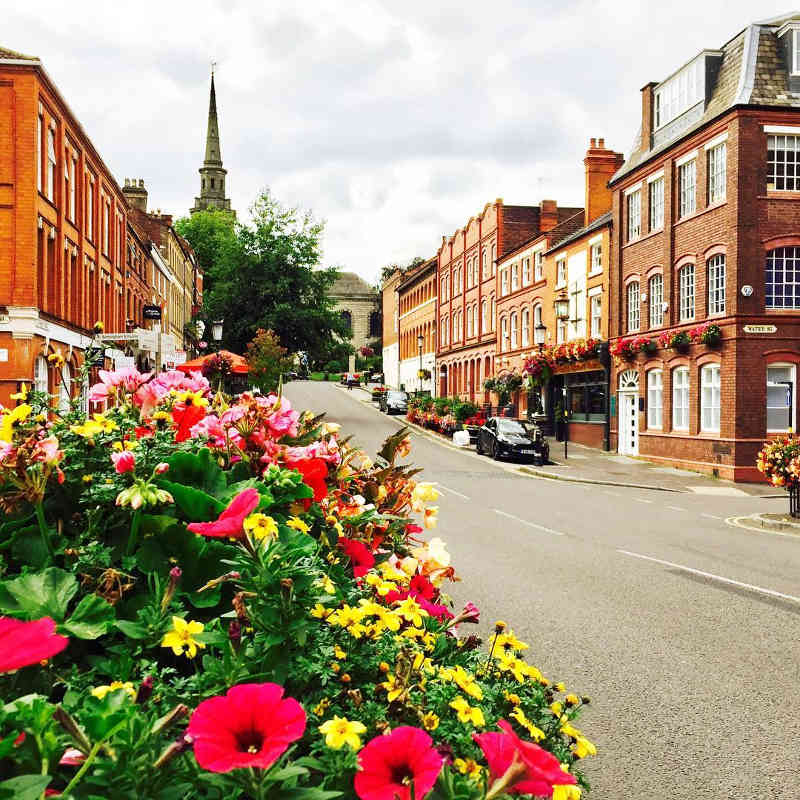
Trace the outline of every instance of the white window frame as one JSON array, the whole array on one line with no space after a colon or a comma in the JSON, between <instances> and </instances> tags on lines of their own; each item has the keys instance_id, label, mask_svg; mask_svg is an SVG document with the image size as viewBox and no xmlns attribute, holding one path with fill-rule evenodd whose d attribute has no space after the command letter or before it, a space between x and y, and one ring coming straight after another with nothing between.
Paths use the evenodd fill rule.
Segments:
<instances>
[{"instance_id":1,"label":"white window frame","mask_svg":"<svg viewBox=\"0 0 800 800\"><path fill-rule=\"evenodd\" d=\"M508 269L503 269L501 272L501 296L505 296L509 293L508 289L509 287L508 274Z\"/></svg>"},{"instance_id":2,"label":"white window frame","mask_svg":"<svg viewBox=\"0 0 800 800\"><path fill-rule=\"evenodd\" d=\"M491 297L491 331L496 331L496 299L493 294Z\"/></svg>"},{"instance_id":3,"label":"white window frame","mask_svg":"<svg viewBox=\"0 0 800 800\"><path fill-rule=\"evenodd\" d=\"M522 285L526 287L531 284L531 270L530 257L527 257L522 260L523 267L522 268Z\"/></svg>"},{"instance_id":4,"label":"white window frame","mask_svg":"<svg viewBox=\"0 0 800 800\"><path fill-rule=\"evenodd\" d=\"M489 330L488 315L488 304L486 299L483 299L481 305L481 333L485 332Z\"/></svg>"},{"instance_id":5,"label":"white window frame","mask_svg":"<svg viewBox=\"0 0 800 800\"><path fill-rule=\"evenodd\" d=\"M789 192L800 191L800 129L788 128L794 133L782 132L767 133L767 187L768 191ZM783 175L777 175L779 165L783 167ZM792 160L788 159L786 154L792 152ZM783 158L779 158L779 154L783 154ZM791 143L791 147L787 146ZM779 149L778 145L782 145Z\"/></svg>"},{"instance_id":6,"label":"white window frame","mask_svg":"<svg viewBox=\"0 0 800 800\"><path fill-rule=\"evenodd\" d=\"M690 263L681 267L678 273L679 287L679 318L681 322L694 321L696 312L696 269L694 264Z\"/></svg>"},{"instance_id":7,"label":"white window frame","mask_svg":"<svg viewBox=\"0 0 800 800\"><path fill-rule=\"evenodd\" d=\"M796 418L796 367L792 364L780 362L776 362L767 364L766 375L767 390L765 414L767 428L767 432L785 432L794 427L794 422ZM790 384L791 388L791 403L789 413L789 425L783 428L769 427L769 388L782 385L784 381L770 381L770 369L789 369ZM786 406L771 406L774 408L786 408Z\"/></svg>"},{"instance_id":8,"label":"white window frame","mask_svg":"<svg viewBox=\"0 0 800 800\"><path fill-rule=\"evenodd\" d=\"M34 375L33 382L35 391L49 393L49 386L48 363L44 356L38 355L34 362Z\"/></svg>"},{"instance_id":9,"label":"white window frame","mask_svg":"<svg viewBox=\"0 0 800 800\"><path fill-rule=\"evenodd\" d=\"M640 299L640 287L638 281L631 281L626 287L626 300L627 306L626 310L627 322L627 332L631 333L640 331L641 318Z\"/></svg>"},{"instance_id":10,"label":"white window frame","mask_svg":"<svg viewBox=\"0 0 800 800\"><path fill-rule=\"evenodd\" d=\"M650 329L662 327L664 319L663 298L663 276L660 272L650 277L648 284L649 312L649 325Z\"/></svg>"},{"instance_id":11,"label":"white window frame","mask_svg":"<svg viewBox=\"0 0 800 800\"><path fill-rule=\"evenodd\" d=\"M641 188L637 189L629 193L626 198L627 220L627 238L628 242L635 241L641 237Z\"/></svg>"},{"instance_id":12,"label":"white window frame","mask_svg":"<svg viewBox=\"0 0 800 800\"><path fill-rule=\"evenodd\" d=\"M727 170L727 143L723 141L706 150L707 167L708 205L725 202L726 198Z\"/></svg>"},{"instance_id":13,"label":"white window frame","mask_svg":"<svg viewBox=\"0 0 800 800\"><path fill-rule=\"evenodd\" d=\"M70 408L72 385L71 365L66 362L61 366L59 378L60 381L58 391L59 401L58 406L59 412L63 414L68 412Z\"/></svg>"},{"instance_id":14,"label":"white window frame","mask_svg":"<svg viewBox=\"0 0 800 800\"><path fill-rule=\"evenodd\" d=\"M767 310L778 309L800 309L800 247L788 246L773 249L767 252L767 258L765 268L765 298Z\"/></svg>"},{"instance_id":15,"label":"white window frame","mask_svg":"<svg viewBox=\"0 0 800 800\"><path fill-rule=\"evenodd\" d=\"M515 351L518 347L518 316L517 312L512 312L510 316L510 349Z\"/></svg>"},{"instance_id":16,"label":"white window frame","mask_svg":"<svg viewBox=\"0 0 800 800\"><path fill-rule=\"evenodd\" d=\"M47 130L47 189L46 196L51 202L55 202L55 182L57 162L55 144L55 129L50 125Z\"/></svg>"},{"instance_id":17,"label":"white window frame","mask_svg":"<svg viewBox=\"0 0 800 800\"><path fill-rule=\"evenodd\" d=\"M40 108L37 119L37 140L36 155L37 177L37 188L39 192L43 192L43 178L44 172L42 159L42 155L44 147L43 136L44 123L42 110Z\"/></svg>"},{"instance_id":18,"label":"white window frame","mask_svg":"<svg viewBox=\"0 0 800 800\"><path fill-rule=\"evenodd\" d=\"M721 401L720 364L713 363L702 366L700 373L701 390L700 395L700 428L702 432L716 433L720 432L720 411Z\"/></svg>"},{"instance_id":19,"label":"white window frame","mask_svg":"<svg viewBox=\"0 0 800 800\"><path fill-rule=\"evenodd\" d=\"M649 181L648 187L649 207L649 230L652 232L663 229L664 225L664 177L663 174Z\"/></svg>"},{"instance_id":20,"label":"white window frame","mask_svg":"<svg viewBox=\"0 0 800 800\"><path fill-rule=\"evenodd\" d=\"M468 305L467 310L467 336L472 338L473 332L473 320L472 307Z\"/></svg>"},{"instance_id":21,"label":"white window frame","mask_svg":"<svg viewBox=\"0 0 800 800\"><path fill-rule=\"evenodd\" d=\"M530 345L530 309L526 307L523 310L521 316L521 347L525 348Z\"/></svg>"},{"instance_id":22,"label":"white window frame","mask_svg":"<svg viewBox=\"0 0 800 800\"><path fill-rule=\"evenodd\" d=\"M484 248L482 251L482 279L486 279L489 275L487 250Z\"/></svg>"},{"instance_id":23,"label":"white window frame","mask_svg":"<svg viewBox=\"0 0 800 800\"><path fill-rule=\"evenodd\" d=\"M501 351L504 352L508 350L508 317L504 316L501 320Z\"/></svg>"},{"instance_id":24,"label":"white window frame","mask_svg":"<svg viewBox=\"0 0 800 800\"><path fill-rule=\"evenodd\" d=\"M647 429L663 429L663 369L652 369L647 372Z\"/></svg>"},{"instance_id":25,"label":"white window frame","mask_svg":"<svg viewBox=\"0 0 800 800\"><path fill-rule=\"evenodd\" d=\"M688 367L684 366L673 368L672 375L672 426L673 430L684 431L689 431L689 405L690 379Z\"/></svg>"},{"instance_id":26,"label":"white window frame","mask_svg":"<svg viewBox=\"0 0 800 800\"><path fill-rule=\"evenodd\" d=\"M567 321L559 319L557 325L557 344L565 343L567 339Z\"/></svg>"},{"instance_id":27,"label":"white window frame","mask_svg":"<svg viewBox=\"0 0 800 800\"><path fill-rule=\"evenodd\" d=\"M538 329L542 322L542 305L538 303L534 305L533 322L533 336L535 344L544 344L546 334L546 330L539 331Z\"/></svg>"},{"instance_id":28,"label":"white window frame","mask_svg":"<svg viewBox=\"0 0 800 800\"><path fill-rule=\"evenodd\" d=\"M567 262L566 257L561 257L556 262L556 289L562 288L566 286L567 276Z\"/></svg>"},{"instance_id":29,"label":"white window frame","mask_svg":"<svg viewBox=\"0 0 800 800\"><path fill-rule=\"evenodd\" d=\"M590 267L589 276L594 276L602 273L603 269L602 256L602 241L590 244Z\"/></svg>"},{"instance_id":30,"label":"white window frame","mask_svg":"<svg viewBox=\"0 0 800 800\"><path fill-rule=\"evenodd\" d=\"M537 282L542 280L543 274L543 251L539 249L534 255L534 281Z\"/></svg>"},{"instance_id":31,"label":"white window frame","mask_svg":"<svg viewBox=\"0 0 800 800\"><path fill-rule=\"evenodd\" d=\"M514 262L511 266L511 274L510 289L512 293L518 290L520 285L519 280L519 262Z\"/></svg>"},{"instance_id":32,"label":"white window frame","mask_svg":"<svg viewBox=\"0 0 800 800\"><path fill-rule=\"evenodd\" d=\"M709 316L726 314L726 256L723 254L717 254L708 259L707 266L708 308L707 312Z\"/></svg>"},{"instance_id":33,"label":"white window frame","mask_svg":"<svg viewBox=\"0 0 800 800\"><path fill-rule=\"evenodd\" d=\"M678 164L678 187L679 199L678 218L681 219L692 215L696 210L696 158L693 158L683 163Z\"/></svg>"},{"instance_id":34,"label":"white window frame","mask_svg":"<svg viewBox=\"0 0 800 800\"><path fill-rule=\"evenodd\" d=\"M95 182L92 175L90 173L88 182L89 186L86 200L87 202L87 218L86 222L87 238L94 242L94 216Z\"/></svg>"},{"instance_id":35,"label":"white window frame","mask_svg":"<svg viewBox=\"0 0 800 800\"><path fill-rule=\"evenodd\" d=\"M602 293L598 293L590 297L591 336L595 338L602 336Z\"/></svg>"}]
</instances>

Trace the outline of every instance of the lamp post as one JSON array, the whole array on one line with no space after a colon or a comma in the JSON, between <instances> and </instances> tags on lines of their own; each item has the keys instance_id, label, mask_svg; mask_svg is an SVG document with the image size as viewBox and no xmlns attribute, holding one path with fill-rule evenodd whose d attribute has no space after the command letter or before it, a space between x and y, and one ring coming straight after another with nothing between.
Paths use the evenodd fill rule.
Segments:
<instances>
[{"instance_id":1,"label":"lamp post","mask_svg":"<svg viewBox=\"0 0 800 800\"><path fill-rule=\"evenodd\" d=\"M223 334L224 319L219 319L212 322L212 338L215 343L215 349L219 349Z\"/></svg>"},{"instance_id":2,"label":"lamp post","mask_svg":"<svg viewBox=\"0 0 800 800\"><path fill-rule=\"evenodd\" d=\"M535 326L535 337L538 348L540 355L543 351L545 338L546 326L540 321L538 325Z\"/></svg>"},{"instance_id":3,"label":"lamp post","mask_svg":"<svg viewBox=\"0 0 800 800\"><path fill-rule=\"evenodd\" d=\"M565 289L562 289L560 293L555 297L554 304L555 315L559 320L563 320L569 318L569 298Z\"/></svg>"},{"instance_id":4,"label":"lamp post","mask_svg":"<svg viewBox=\"0 0 800 800\"><path fill-rule=\"evenodd\" d=\"M424 336L420 333L417 338L417 342L419 355L419 392L421 395L422 389L423 374L422 369L422 357L424 341Z\"/></svg>"}]
</instances>

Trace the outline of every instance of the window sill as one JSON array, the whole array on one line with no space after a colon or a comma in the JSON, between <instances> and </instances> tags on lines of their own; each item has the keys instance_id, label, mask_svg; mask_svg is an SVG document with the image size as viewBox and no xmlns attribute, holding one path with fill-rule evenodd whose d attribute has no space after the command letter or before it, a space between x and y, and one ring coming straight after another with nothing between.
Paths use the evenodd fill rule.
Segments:
<instances>
[{"instance_id":1,"label":"window sill","mask_svg":"<svg viewBox=\"0 0 800 800\"><path fill-rule=\"evenodd\" d=\"M695 211L683 217L676 219L673 225L673 228L683 223L688 222L712 211L717 210L723 207L727 204L727 199L725 200Z\"/></svg>"},{"instance_id":2,"label":"window sill","mask_svg":"<svg viewBox=\"0 0 800 800\"><path fill-rule=\"evenodd\" d=\"M637 238L628 240L623 246L623 249L632 246L636 245L653 237L659 234L663 233L663 228L656 231L649 232L643 235L638 236Z\"/></svg>"},{"instance_id":3,"label":"window sill","mask_svg":"<svg viewBox=\"0 0 800 800\"><path fill-rule=\"evenodd\" d=\"M567 285L566 282L561 282L563 283L558 283L554 286L554 290L558 290L561 289L566 288Z\"/></svg>"},{"instance_id":4,"label":"window sill","mask_svg":"<svg viewBox=\"0 0 800 800\"><path fill-rule=\"evenodd\" d=\"M592 271L586 274L590 278L593 277L601 276L603 273L602 267L600 270Z\"/></svg>"},{"instance_id":5,"label":"window sill","mask_svg":"<svg viewBox=\"0 0 800 800\"><path fill-rule=\"evenodd\" d=\"M792 190L770 190L768 189L765 194L756 196L758 200L771 200L775 199L780 200L796 200L800 199L800 191Z\"/></svg>"}]
</instances>

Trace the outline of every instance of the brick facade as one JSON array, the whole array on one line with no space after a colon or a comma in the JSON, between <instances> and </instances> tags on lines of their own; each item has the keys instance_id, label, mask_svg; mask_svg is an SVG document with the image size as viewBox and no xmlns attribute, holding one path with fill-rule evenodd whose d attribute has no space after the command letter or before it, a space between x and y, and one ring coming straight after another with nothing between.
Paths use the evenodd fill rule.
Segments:
<instances>
[{"instance_id":1,"label":"brick facade","mask_svg":"<svg viewBox=\"0 0 800 800\"><path fill-rule=\"evenodd\" d=\"M398 288L403 278L403 272L397 268L392 274L385 279L381 287L382 331L382 362L385 384L394 389L398 389L400 384L399 353L399 321Z\"/></svg>"},{"instance_id":2,"label":"brick facade","mask_svg":"<svg viewBox=\"0 0 800 800\"><path fill-rule=\"evenodd\" d=\"M398 288L399 352L399 385L410 391L428 390L435 396L436 315L437 285L436 258L432 258L407 272ZM419 378L420 363L422 368L430 372L431 378ZM419 337L422 336L422 347L420 359Z\"/></svg>"}]
</instances>

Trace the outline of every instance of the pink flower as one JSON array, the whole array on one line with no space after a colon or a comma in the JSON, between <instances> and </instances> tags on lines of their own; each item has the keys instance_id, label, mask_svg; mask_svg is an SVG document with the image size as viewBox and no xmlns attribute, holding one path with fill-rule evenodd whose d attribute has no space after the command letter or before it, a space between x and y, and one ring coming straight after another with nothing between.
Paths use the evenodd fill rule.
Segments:
<instances>
[{"instance_id":1,"label":"pink flower","mask_svg":"<svg viewBox=\"0 0 800 800\"><path fill-rule=\"evenodd\" d=\"M54 464L59 462L63 456L63 451L58 449L59 443L57 438L53 435L48 437L37 442L32 455L33 460L49 464Z\"/></svg>"},{"instance_id":2,"label":"pink flower","mask_svg":"<svg viewBox=\"0 0 800 800\"><path fill-rule=\"evenodd\" d=\"M71 766L79 766L86 760L87 756L76 748L71 747L65 750L59 762L60 765Z\"/></svg>"},{"instance_id":3,"label":"pink flower","mask_svg":"<svg viewBox=\"0 0 800 800\"><path fill-rule=\"evenodd\" d=\"M413 780L414 797L420 800L433 788L443 765L443 758L433 746L431 737L421 729L408 726L401 726L393 730L391 734L377 736L362 749L358 756L359 771L355 775L354 788L359 800L411 800L410 784Z\"/></svg>"},{"instance_id":4,"label":"pink flower","mask_svg":"<svg viewBox=\"0 0 800 800\"><path fill-rule=\"evenodd\" d=\"M169 471L170 467L169 463L164 462L160 462L155 468L155 474L161 475Z\"/></svg>"},{"instance_id":5,"label":"pink flower","mask_svg":"<svg viewBox=\"0 0 800 800\"><path fill-rule=\"evenodd\" d=\"M283 698L283 687L272 683L242 684L232 687L226 694L203 701L192 714L187 732L193 741L196 760L202 768L214 772L228 772L234 769L249 767L267 769L285 752L289 745L303 735L306 725L306 715L301 705L294 698Z\"/></svg>"},{"instance_id":6,"label":"pink flower","mask_svg":"<svg viewBox=\"0 0 800 800\"><path fill-rule=\"evenodd\" d=\"M135 457L132 451L125 450L121 452L113 452L111 455L111 459L114 463L116 472L122 474L133 471L135 467Z\"/></svg>"},{"instance_id":7,"label":"pink flower","mask_svg":"<svg viewBox=\"0 0 800 800\"><path fill-rule=\"evenodd\" d=\"M89 402L98 403L107 400L109 395L115 393L116 388L121 387L126 391L133 393L151 377L152 373L141 374L137 369L131 367L114 371L100 370L98 374L101 382L92 386L89 393Z\"/></svg>"},{"instance_id":8,"label":"pink flower","mask_svg":"<svg viewBox=\"0 0 800 800\"><path fill-rule=\"evenodd\" d=\"M55 621L48 617L28 622L6 617L0 617L0 673L7 672L50 658L63 650L68 645L68 639L55 633Z\"/></svg>"},{"instance_id":9,"label":"pink flower","mask_svg":"<svg viewBox=\"0 0 800 800\"><path fill-rule=\"evenodd\" d=\"M479 609L471 602L467 602L464 607L460 615L462 621L468 623L478 623L480 615Z\"/></svg>"},{"instance_id":10,"label":"pink flower","mask_svg":"<svg viewBox=\"0 0 800 800\"><path fill-rule=\"evenodd\" d=\"M205 536L221 538L242 538L244 520L256 507L261 499L257 490L249 487L238 494L214 522L196 522L188 525L188 530Z\"/></svg>"},{"instance_id":11,"label":"pink flower","mask_svg":"<svg viewBox=\"0 0 800 800\"><path fill-rule=\"evenodd\" d=\"M495 781L503 776L515 760L524 764L525 770L515 782L506 791L510 794L532 794L538 796L551 797L554 785L572 785L577 782L575 776L563 771L557 758L546 750L531 742L523 741L515 734L507 721L501 719L497 724L505 733L488 732L481 734L473 734L473 738L483 751L488 763L491 781Z\"/></svg>"}]
</instances>

